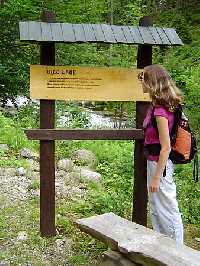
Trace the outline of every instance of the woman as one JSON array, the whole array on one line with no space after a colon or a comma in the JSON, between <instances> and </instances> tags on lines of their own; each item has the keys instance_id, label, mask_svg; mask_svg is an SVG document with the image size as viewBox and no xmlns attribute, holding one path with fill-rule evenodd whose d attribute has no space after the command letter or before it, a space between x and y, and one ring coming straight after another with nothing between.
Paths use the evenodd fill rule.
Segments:
<instances>
[{"instance_id":1,"label":"woman","mask_svg":"<svg viewBox=\"0 0 200 266\"><path fill-rule=\"evenodd\" d=\"M176 243L183 244L183 227L181 215L179 211L176 195L176 186L173 179L174 166L172 162L169 158L171 148L170 143L170 134L173 128L174 116L174 110L181 104L182 98L180 92L173 82L169 74L165 68L159 65L151 65L144 68L144 71L138 76L142 83L143 91L145 93L149 93L152 104L149 109L143 124L145 132L145 140L144 142L145 148L148 152L147 157L147 184L151 213L152 223L154 230L164 234L176 240Z\"/></svg>"}]
</instances>

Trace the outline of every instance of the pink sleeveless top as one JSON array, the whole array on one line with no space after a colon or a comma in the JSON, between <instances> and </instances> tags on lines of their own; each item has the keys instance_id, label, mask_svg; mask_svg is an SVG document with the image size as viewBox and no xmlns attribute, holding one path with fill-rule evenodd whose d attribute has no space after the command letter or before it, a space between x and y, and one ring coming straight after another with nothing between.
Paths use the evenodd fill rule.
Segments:
<instances>
[{"instance_id":1,"label":"pink sleeveless top","mask_svg":"<svg viewBox=\"0 0 200 266\"><path fill-rule=\"evenodd\" d=\"M148 110L145 118L143 123L143 127L145 131L144 141L144 145L147 144L151 144L160 143L159 138L159 136L156 128L154 128L151 122L151 117L153 106L151 105ZM154 111L154 117L159 116L165 117L168 121L169 132L170 134L173 126L174 118L174 113L170 111L164 106L160 105L156 105ZM157 161L159 160L159 156L157 156L149 155L147 159L153 161Z\"/></svg>"}]
</instances>

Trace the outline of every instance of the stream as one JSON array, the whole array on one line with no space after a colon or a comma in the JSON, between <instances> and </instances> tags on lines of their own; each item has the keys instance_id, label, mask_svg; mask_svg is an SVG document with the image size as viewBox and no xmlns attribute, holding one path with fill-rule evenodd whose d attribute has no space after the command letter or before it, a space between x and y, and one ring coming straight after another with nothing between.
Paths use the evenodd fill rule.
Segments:
<instances>
[{"instance_id":1,"label":"stream","mask_svg":"<svg viewBox=\"0 0 200 266\"><path fill-rule=\"evenodd\" d=\"M127 128L131 126L129 125L128 124L127 117L122 117L121 119L118 117L113 117L115 116L111 113L107 113L103 111L99 111L91 110L90 108L86 107L81 107L82 111L89 119L89 127L94 129L101 128ZM59 127L67 127L70 120L70 115L66 112L65 111L65 115L61 115L58 120L57 122L58 122ZM19 108L28 104L30 100L27 98L23 96L19 96L15 98L15 102ZM7 100L6 108L13 109L14 105L11 100ZM37 104L40 102L38 101L32 101Z\"/></svg>"}]
</instances>

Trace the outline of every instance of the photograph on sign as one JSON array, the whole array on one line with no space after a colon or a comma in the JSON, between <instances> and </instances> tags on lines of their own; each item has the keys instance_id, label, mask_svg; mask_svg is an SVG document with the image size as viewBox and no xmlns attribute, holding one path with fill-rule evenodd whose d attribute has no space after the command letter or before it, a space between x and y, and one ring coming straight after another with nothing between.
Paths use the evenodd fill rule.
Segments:
<instances>
[{"instance_id":1,"label":"photograph on sign","mask_svg":"<svg viewBox=\"0 0 200 266\"><path fill-rule=\"evenodd\" d=\"M54 66L32 65L30 67L30 98L35 99L70 100L104 101L149 101L149 95L143 92L141 83L138 79L138 73L142 70L130 68L102 67L90 67L68 66Z\"/></svg>"}]
</instances>

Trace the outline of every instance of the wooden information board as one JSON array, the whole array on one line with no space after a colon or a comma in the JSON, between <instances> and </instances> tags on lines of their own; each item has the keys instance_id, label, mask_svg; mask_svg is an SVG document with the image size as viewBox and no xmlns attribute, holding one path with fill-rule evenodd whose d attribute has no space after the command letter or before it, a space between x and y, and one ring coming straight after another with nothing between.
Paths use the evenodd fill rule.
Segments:
<instances>
[{"instance_id":1,"label":"wooden information board","mask_svg":"<svg viewBox=\"0 0 200 266\"><path fill-rule=\"evenodd\" d=\"M136 69L132 69L109 67L90 67L68 66L54 66L32 65L30 67L30 98L35 99L70 100L104 101L149 101L149 95L143 93L140 80L138 80L137 75L142 70Z\"/></svg>"}]
</instances>

